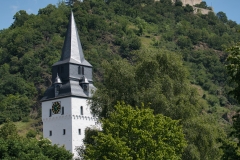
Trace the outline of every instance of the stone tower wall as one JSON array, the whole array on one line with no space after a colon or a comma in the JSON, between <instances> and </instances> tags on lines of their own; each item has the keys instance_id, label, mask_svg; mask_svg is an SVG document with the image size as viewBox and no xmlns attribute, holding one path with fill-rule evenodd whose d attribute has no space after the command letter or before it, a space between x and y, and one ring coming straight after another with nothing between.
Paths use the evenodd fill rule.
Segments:
<instances>
[{"instance_id":1,"label":"stone tower wall","mask_svg":"<svg viewBox=\"0 0 240 160\"><path fill-rule=\"evenodd\" d=\"M193 6L197 4L199 4L203 1L201 0L181 0L183 4L183 6L186 6L188 4L191 6ZM179 0L172 0L173 4L174 3ZM157 1L161 1L159 0L154 0Z\"/></svg>"},{"instance_id":2,"label":"stone tower wall","mask_svg":"<svg viewBox=\"0 0 240 160\"><path fill-rule=\"evenodd\" d=\"M194 12L195 14L199 13L204 14L208 14L209 12L213 12L213 7L212 10L205 9L196 7L194 7L194 5L199 4L203 1L201 0L181 0L183 4L183 6L186 6L187 4L191 6L193 6ZM174 3L179 0L172 0L172 3ZM159 0L154 0L157 1L161 1Z\"/></svg>"},{"instance_id":3,"label":"stone tower wall","mask_svg":"<svg viewBox=\"0 0 240 160\"><path fill-rule=\"evenodd\" d=\"M181 0L183 4L183 6L186 6L188 4L192 6L197 5L195 4L199 4L203 1L201 0Z\"/></svg>"},{"instance_id":4,"label":"stone tower wall","mask_svg":"<svg viewBox=\"0 0 240 160\"><path fill-rule=\"evenodd\" d=\"M204 14L208 14L210 12L214 12L212 7L212 10L205 9L196 7L193 7L194 11L195 14L199 13Z\"/></svg>"}]
</instances>

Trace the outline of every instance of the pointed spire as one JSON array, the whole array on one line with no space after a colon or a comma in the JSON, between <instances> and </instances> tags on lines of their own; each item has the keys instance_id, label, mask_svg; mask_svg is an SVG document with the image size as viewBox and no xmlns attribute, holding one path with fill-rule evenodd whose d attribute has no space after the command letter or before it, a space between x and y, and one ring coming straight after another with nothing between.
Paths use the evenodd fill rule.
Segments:
<instances>
[{"instance_id":1,"label":"pointed spire","mask_svg":"<svg viewBox=\"0 0 240 160\"><path fill-rule=\"evenodd\" d=\"M80 40L77 29L73 13L71 10L70 20L69 21L67 32L65 39L64 44L62 51L62 53L60 61L71 62L71 63L87 65L92 66L85 60L84 56L81 43Z\"/></svg>"}]
</instances>

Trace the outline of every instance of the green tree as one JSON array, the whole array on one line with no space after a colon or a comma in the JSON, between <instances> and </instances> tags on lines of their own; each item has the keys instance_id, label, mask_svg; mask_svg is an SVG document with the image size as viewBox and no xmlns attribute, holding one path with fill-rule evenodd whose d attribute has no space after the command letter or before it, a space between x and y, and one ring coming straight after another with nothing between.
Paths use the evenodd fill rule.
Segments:
<instances>
[{"instance_id":1,"label":"green tree","mask_svg":"<svg viewBox=\"0 0 240 160\"><path fill-rule=\"evenodd\" d=\"M175 119L186 119L195 115L198 113L198 107L195 90L188 86L188 82L187 77L188 73L179 56L171 52L163 51L153 52L143 51L135 54L138 58L138 62L134 66L130 64L125 60L115 60L110 63L105 61L103 64L104 69L104 82L105 86L100 86L93 96L91 103L91 108L95 114L106 118L110 112L114 110L113 106L121 99L131 106L140 106L142 102L149 105L151 109L154 109L154 113L160 113Z\"/></svg>"},{"instance_id":2,"label":"green tree","mask_svg":"<svg viewBox=\"0 0 240 160\"><path fill-rule=\"evenodd\" d=\"M222 12L218 12L216 15L220 21L224 22L225 24L228 20L228 19L225 13L221 11Z\"/></svg>"},{"instance_id":3,"label":"green tree","mask_svg":"<svg viewBox=\"0 0 240 160\"><path fill-rule=\"evenodd\" d=\"M193 7L188 4L184 7L184 11L187 12L193 12Z\"/></svg>"},{"instance_id":4,"label":"green tree","mask_svg":"<svg viewBox=\"0 0 240 160\"><path fill-rule=\"evenodd\" d=\"M204 1L203 1L199 4L194 5L197 7L198 7L206 9L208 9L207 3Z\"/></svg>"},{"instance_id":5,"label":"green tree","mask_svg":"<svg viewBox=\"0 0 240 160\"><path fill-rule=\"evenodd\" d=\"M143 160L147 159L151 160L156 159L178 159L180 160L186 143L182 129L178 121L172 119L164 116L160 114L156 115L153 114L153 110L149 109L140 109L138 108L134 109L128 105L118 103L115 107L115 111L110 114L108 119L102 119L102 131L99 131L97 135L92 137L95 141L91 144L86 144L86 149L82 152L82 156L86 159L90 159L94 160L99 159L114 159L131 160L136 159Z\"/></svg>"},{"instance_id":6,"label":"green tree","mask_svg":"<svg viewBox=\"0 0 240 160\"><path fill-rule=\"evenodd\" d=\"M13 16L14 21L11 27L16 28L14 27L19 27L25 24L23 23L28 20L27 19L29 18L29 16L25 10L21 10L17 12L14 16L14 18Z\"/></svg>"},{"instance_id":7,"label":"green tree","mask_svg":"<svg viewBox=\"0 0 240 160\"><path fill-rule=\"evenodd\" d=\"M224 151L224 154L223 159L239 159L240 157L240 110L238 110L238 111L233 117L233 124L232 128L233 130L229 136L229 139L224 141L223 140L223 145L222 147ZM227 58L228 64L226 65L228 72L229 73L231 77L233 82L235 82L237 86L235 88L231 93L235 96L239 103L240 101L240 92L239 94L240 88L240 79L239 81L240 73L240 43L237 43L236 45L229 48L228 50L230 53ZM236 138L237 140L237 142L233 139L231 138Z\"/></svg>"},{"instance_id":8,"label":"green tree","mask_svg":"<svg viewBox=\"0 0 240 160\"><path fill-rule=\"evenodd\" d=\"M125 60L115 60L110 63L104 62L104 86L99 87L93 97L91 103L93 112L100 116L100 118L108 118L111 113L116 109L113 107L120 99L133 106L141 106L141 103L147 104L154 112L154 114L162 114L171 117L172 119L181 120L181 124L183 125L183 129L186 134L186 139L188 142L188 146L184 151L184 158L195 158L200 160L209 159L218 159L221 155L221 149L219 149L219 144L218 140L222 135L221 129L217 130L218 126L214 120L208 121L203 120L207 117L201 116L200 108L195 90L189 85L189 81L187 79L188 73L186 69L183 65L180 56L174 53L166 51L150 52L142 51L135 54L134 56L137 57L137 61L134 66L130 64ZM212 125L217 126L216 128L210 127ZM194 131L195 134L190 134Z\"/></svg>"},{"instance_id":9,"label":"green tree","mask_svg":"<svg viewBox=\"0 0 240 160\"><path fill-rule=\"evenodd\" d=\"M178 39L177 43L181 49L188 48L190 48L192 46L192 42L190 38L185 36L180 36Z\"/></svg>"},{"instance_id":10,"label":"green tree","mask_svg":"<svg viewBox=\"0 0 240 160\"><path fill-rule=\"evenodd\" d=\"M233 46L227 50L231 53L228 56L227 60L228 64L227 63L226 67L230 76L232 80L232 82L235 82L237 86L236 85L235 89L231 92L240 103L240 43L238 43L234 46Z\"/></svg>"},{"instance_id":11,"label":"green tree","mask_svg":"<svg viewBox=\"0 0 240 160\"><path fill-rule=\"evenodd\" d=\"M218 140L226 136L225 135L223 131L214 119L209 115L204 114L187 120L182 123L184 130L185 137L188 141L188 145L183 155L183 159L200 160L211 160L220 159L222 155L222 151L220 148L221 144L222 143Z\"/></svg>"},{"instance_id":12,"label":"green tree","mask_svg":"<svg viewBox=\"0 0 240 160\"><path fill-rule=\"evenodd\" d=\"M52 145L50 141L46 139L42 139L38 140L34 138L30 138L30 137L26 138L20 137L17 132L16 126L12 123L12 122L8 121L0 128L0 159L11 159L38 160L68 160L72 159L72 154L63 147L60 147L56 145Z\"/></svg>"}]
</instances>

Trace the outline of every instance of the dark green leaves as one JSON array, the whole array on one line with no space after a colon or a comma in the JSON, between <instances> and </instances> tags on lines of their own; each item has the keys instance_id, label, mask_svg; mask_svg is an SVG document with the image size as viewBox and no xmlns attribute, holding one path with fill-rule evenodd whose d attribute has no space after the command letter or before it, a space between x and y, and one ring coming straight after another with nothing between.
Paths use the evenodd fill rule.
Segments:
<instances>
[{"instance_id":1,"label":"dark green leaves","mask_svg":"<svg viewBox=\"0 0 240 160\"><path fill-rule=\"evenodd\" d=\"M37 139L28 137L28 138L19 137L17 133L16 127L12 122L8 121L7 122L7 123L2 126L0 130L0 159L9 159L16 160L14 159L35 160L68 160L72 159L72 154L68 151L66 151L64 147L60 147L56 145L52 145L50 141L46 139L42 139L42 138L38 140Z\"/></svg>"}]
</instances>

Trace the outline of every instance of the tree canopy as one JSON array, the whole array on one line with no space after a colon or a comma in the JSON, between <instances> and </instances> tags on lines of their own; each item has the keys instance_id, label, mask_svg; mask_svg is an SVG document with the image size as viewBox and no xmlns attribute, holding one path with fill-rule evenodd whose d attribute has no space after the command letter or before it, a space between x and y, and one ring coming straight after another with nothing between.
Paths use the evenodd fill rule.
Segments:
<instances>
[{"instance_id":1,"label":"tree canopy","mask_svg":"<svg viewBox=\"0 0 240 160\"><path fill-rule=\"evenodd\" d=\"M183 150L186 145L182 128L179 124L179 122L170 118L164 116L160 114L154 115L153 110L149 109L145 109L143 105L141 109L138 108L134 109L130 106L123 103L122 104L118 103L115 107L115 111L109 114L109 118L101 120L102 128L97 135L92 137L94 142L91 144L85 144L86 149L81 152L82 156L86 159L92 160L105 159L114 159L131 160L136 159L143 160L147 159L151 160L156 159L178 159L180 160Z\"/></svg>"},{"instance_id":2,"label":"tree canopy","mask_svg":"<svg viewBox=\"0 0 240 160\"><path fill-rule=\"evenodd\" d=\"M181 57L173 53L166 51L151 52L143 51L135 54L136 58L138 59L135 65L131 65L125 60L116 60L111 62L103 61L104 75L103 74L105 86L97 90L92 99L93 99L91 108L95 114L105 118L113 109L113 107L120 99L133 106L138 106L142 103L147 104L154 110L154 113L161 113L174 119L185 119L192 117L198 113L199 109L195 90L189 86L187 78L188 73L186 69L182 64Z\"/></svg>"},{"instance_id":3,"label":"tree canopy","mask_svg":"<svg viewBox=\"0 0 240 160\"><path fill-rule=\"evenodd\" d=\"M193 7L189 5L183 6L179 3L172 4L171 0L150 1L146 0L110 0L106 1L98 0L85 0L81 2L75 0L72 7L84 52L85 58L93 65L94 71L93 81L98 89L92 103L94 113L102 118L106 118L115 110L114 105L123 100L134 108L143 103L153 110L153 114L162 114L176 120L182 125L186 140L188 144L182 155L182 159L221 159L222 153L221 143L228 144L228 141L218 141L226 138L225 134L231 132L231 113L235 113L238 109L238 98L228 94L234 88L238 89L237 83L229 83L230 78L225 67L228 54L225 49L240 41L240 35L238 31L240 27L236 22L228 19L226 14L221 12L217 14L211 12L207 14L193 13ZM59 59L70 12L70 8L63 3L55 5L49 5L39 10L37 15L29 14L25 11L19 11L15 14L13 23L9 28L0 31L0 124L4 123L7 117L14 121L21 121L24 117L38 118L42 115L39 101L47 87L51 86L51 66ZM207 4L203 2L200 7L207 8ZM237 74L233 72L237 79Z\"/></svg>"},{"instance_id":4,"label":"tree canopy","mask_svg":"<svg viewBox=\"0 0 240 160\"><path fill-rule=\"evenodd\" d=\"M28 138L20 137L17 132L16 127L12 122L9 121L3 125L0 129L0 159L7 160L7 159L11 159L38 160L68 160L72 159L72 154L63 147L60 147L56 145L52 145L50 140L46 139L42 139L42 138L38 140L34 138Z\"/></svg>"}]
</instances>

